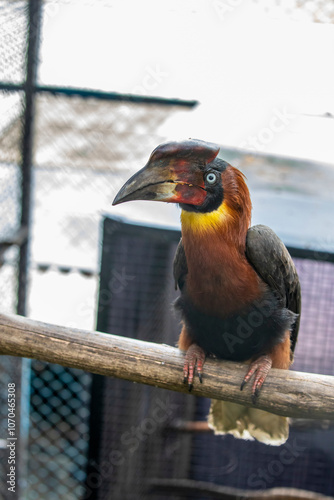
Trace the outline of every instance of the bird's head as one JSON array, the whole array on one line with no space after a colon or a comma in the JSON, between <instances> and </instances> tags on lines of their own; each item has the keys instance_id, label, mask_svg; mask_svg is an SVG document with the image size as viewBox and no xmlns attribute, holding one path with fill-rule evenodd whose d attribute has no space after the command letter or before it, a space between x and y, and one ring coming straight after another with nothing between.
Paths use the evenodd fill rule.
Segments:
<instances>
[{"instance_id":1,"label":"bird's head","mask_svg":"<svg viewBox=\"0 0 334 500\"><path fill-rule=\"evenodd\" d=\"M224 209L235 218L239 217L246 208L249 212L248 217L250 216L250 201L247 187L242 173L217 156L221 147L215 144L192 139L184 141L162 144L153 151L146 165L126 182L113 201L113 205L134 200L151 200L178 203L184 211L194 214L214 214Z\"/></svg>"}]
</instances>

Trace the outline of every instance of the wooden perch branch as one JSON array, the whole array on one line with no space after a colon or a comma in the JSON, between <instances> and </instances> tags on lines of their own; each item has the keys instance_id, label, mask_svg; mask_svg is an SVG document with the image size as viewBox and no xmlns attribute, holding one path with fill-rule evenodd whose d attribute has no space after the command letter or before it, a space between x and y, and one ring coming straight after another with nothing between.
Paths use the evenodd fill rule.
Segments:
<instances>
[{"instance_id":1,"label":"wooden perch branch","mask_svg":"<svg viewBox=\"0 0 334 500\"><path fill-rule=\"evenodd\" d=\"M183 354L176 348L167 345L151 343L97 332L85 331L37 322L20 316L1 314L0 319L0 354L33 358L66 366L78 368L94 373L146 384L181 392L188 393L187 387L183 385ZM264 385L258 400L257 407L280 415L301 418L334 420L334 377L282 370L272 369ZM250 387L246 386L241 393L239 387L246 370L244 364L207 359L205 366L203 385L196 380L192 391L193 395L225 400L251 406Z\"/></svg>"}]
</instances>

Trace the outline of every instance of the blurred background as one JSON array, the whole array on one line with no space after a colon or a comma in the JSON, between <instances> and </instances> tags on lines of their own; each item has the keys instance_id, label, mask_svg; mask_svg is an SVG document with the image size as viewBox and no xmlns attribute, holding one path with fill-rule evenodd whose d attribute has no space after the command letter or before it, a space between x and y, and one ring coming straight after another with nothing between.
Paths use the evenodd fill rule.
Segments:
<instances>
[{"instance_id":1,"label":"blurred background","mask_svg":"<svg viewBox=\"0 0 334 500\"><path fill-rule=\"evenodd\" d=\"M87 0L1 0L0 9L0 312L21 314L43 321L79 328L94 329L175 345L179 328L176 319L169 319L169 305L174 298L170 274L173 253L179 234L179 208L142 202L111 207L113 198L126 179L145 164L152 150L163 141L192 137L221 144L220 156L245 172L253 201L253 222L270 225L290 249L302 278L304 303L302 331L294 369L333 375L334 355L331 339L334 323L334 225L334 67L332 63L334 43L334 2L330 0L171 0L167 1ZM286 467L278 452L253 442L245 449L231 437L216 438L185 423L204 420L209 402L144 388L45 363L4 357L0 361L0 481L3 498L35 499L184 498L236 498L223 496L227 492L193 491L198 482L246 490L292 487L334 496L334 433L329 422L294 424L298 436L289 439L294 466ZM20 432L17 491L12 495L5 483L8 466L6 403L8 382L15 382L20 402L16 421ZM171 401L175 412L165 412L166 417L134 445L132 432L144 425L154 409ZM117 452L109 466L111 450ZM159 283L165 284L159 296Z\"/></svg>"}]
</instances>

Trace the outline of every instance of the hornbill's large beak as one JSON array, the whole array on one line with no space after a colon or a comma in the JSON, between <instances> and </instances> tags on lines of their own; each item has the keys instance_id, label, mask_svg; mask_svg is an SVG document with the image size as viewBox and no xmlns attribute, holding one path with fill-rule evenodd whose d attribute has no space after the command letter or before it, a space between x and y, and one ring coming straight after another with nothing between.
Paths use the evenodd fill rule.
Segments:
<instances>
[{"instance_id":1,"label":"hornbill's large beak","mask_svg":"<svg viewBox=\"0 0 334 500\"><path fill-rule=\"evenodd\" d=\"M201 168L204 160L207 162L213 160L218 153L219 147L200 141L191 140L180 143L170 143L160 146L154 150L147 164L127 181L118 193L113 202L114 205L133 200L152 200L176 203L183 203L195 205L201 205L204 201L207 195L203 178L203 172Z\"/></svg>"}]
</instances>

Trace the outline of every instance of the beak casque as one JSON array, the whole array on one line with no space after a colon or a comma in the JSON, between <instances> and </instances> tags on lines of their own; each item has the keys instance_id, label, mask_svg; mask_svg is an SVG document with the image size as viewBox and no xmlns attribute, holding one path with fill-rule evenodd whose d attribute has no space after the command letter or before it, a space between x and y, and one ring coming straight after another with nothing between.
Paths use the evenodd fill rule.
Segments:
<instances>
[{"instance_id":1,"label":"beak casque","mask_svg":"<svg viewBox=\"0 0 334 500\"><path fill-rule=\"evenodd\" d=\"M203 175L199 167L200 162L205 163L213 160L217 155L220 148L213 144L195 140L188 140L188 141L168 143L159 146L153 151L147 165L129 179L120 190L113 201L113 205L134 200L149 200L179 203L187 203L195 205L201 205L204 201L206 197L206 192L203 179Z\"/></svg>"}]
</instances>

